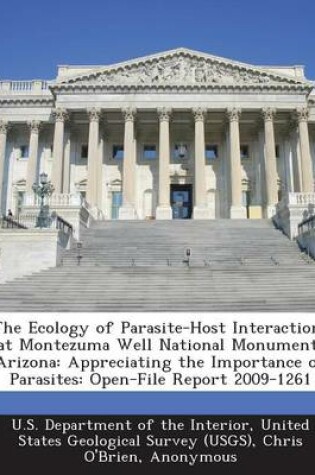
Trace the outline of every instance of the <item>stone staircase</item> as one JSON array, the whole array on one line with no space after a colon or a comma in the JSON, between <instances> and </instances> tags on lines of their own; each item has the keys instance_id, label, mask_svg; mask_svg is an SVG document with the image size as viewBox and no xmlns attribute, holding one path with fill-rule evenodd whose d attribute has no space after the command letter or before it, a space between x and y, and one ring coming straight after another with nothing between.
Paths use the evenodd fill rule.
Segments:
<instances>
[{"instance_id":1,"label":"stone staircase","mask_svg":"<svg viewBox=\"0 0 315 475\"><path fill-rule=\"evenodd\" d=\"M62 266L25 277L0 286L0 302L2 311L218 311L313 311L315 307L315 296L312 285L315 281L315 265L301 253L295 242L290 241L267 220L217 220L211 221L176 220L172 221L118 221L98 222L82 234L82 246L80 250L74 248L63 253ZM189 247L191 254L188 264L186 258L186 251Z\"/></svg>"}]
</instances>

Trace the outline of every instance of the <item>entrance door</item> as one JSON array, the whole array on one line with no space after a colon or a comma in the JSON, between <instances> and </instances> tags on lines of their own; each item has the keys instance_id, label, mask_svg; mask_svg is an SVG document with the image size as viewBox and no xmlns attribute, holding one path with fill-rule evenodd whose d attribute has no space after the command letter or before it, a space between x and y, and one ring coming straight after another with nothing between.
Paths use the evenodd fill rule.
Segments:
<instances>
[{"instance_id":1,"label":"entrance door","mask_svg":"<svg viewBox=\"0 0 315 475\"><path fill-rule=\"evenodd\" d=\"M170 198L172 210L172 215L173 219L190 219L192 212L192 185L171 185L171 196Z\"/></svg>"},{"instance_id":2,"label":"entrance door","mask_svg":"<svg viewBox=\"0 0 315 475\"><path fill-rule=\"evenodd\" d=\"M114 219L114 220L119 218L119 208L121 207L122 203L122 192L118 191L114 191L113 193L112 191L112 201L111 218Z\"/></svg>"}]
</instances>

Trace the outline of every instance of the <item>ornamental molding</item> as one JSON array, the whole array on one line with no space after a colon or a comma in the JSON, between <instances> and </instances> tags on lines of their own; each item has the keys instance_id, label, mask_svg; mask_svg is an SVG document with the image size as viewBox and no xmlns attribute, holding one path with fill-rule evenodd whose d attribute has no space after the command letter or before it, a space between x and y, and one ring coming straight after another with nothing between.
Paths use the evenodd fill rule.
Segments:
<instances>
[{"instance_id":1,"label":"ornamental molding","mask_svg":"<svg viewBox=\"0 0 315 475\"><path fill-rule=\"evenodd\" d=\"M195 122L200 121L204 122L207 113L207 109L205 108L197 107L199 108L195 108L192 110L194 117Z\"/></svg>"},{"instance_id":2,"label":"ornamental molding","mask_svg":"<svg viewBox=\"0 0 315 475\"><path fill-rule=\"evenodd\" d=\"M1 120L0 121L0 133L3 134L7 134L7 133L9 129L9 123L7 121Z\"/></svg>"},{"instance_id":3,"label":"ornamental molding","mask_svg":"<svg viewBox=\"0 0 315 475\"><path fill-rule=\"evenodd\" d=\"M39 132L42 127L42 123L41 121L33 120L34 121L30 121L26 124L29 126L31 133L38 134L39 134Z\"/></svg>"},{"instance_id":4,"label":"ornamental molding","mask_svg":"<svg viewBox=\"0 0 315 475\"><path fill-rule=\"evenodd\" d=\"M95 93L136 92L188 92L192 91L207 92L267 91L271 90L303 92L308 93L313 89L314 85L309 81L275 73L266 69L186 49L178 49L125 62L110 66L90 70L85 73L58 81L50 86L52 93Z\"/></svg>"},{"instance_id":5,"label":"ornamental molding","mask_svg":"<svg viewBox=\"0 0 315 475\"><path fill-rule=\"evenodd\" d=\"M172 112L172 108L162 107L161 108L157 108L157 113L160 121L170 121Z\"/></svg>"},{"instance_id":6,"label":"ornamental molding","mask_svg":"<svg viewBox=\"0 0 315 475\"><path fill-rule=\"evenodd\" d=\"M102 113L101 109L97 108L91 108L87 110L87 111L89 118L90 122L99 122L101 118Z\"/></svg>"},{"instance_id":7,"label":"ornamental molding","mask_svg":"<svg viewBox=\"0 0 315 475\"><path fill-rule=\"evenodd\" d=\"M137 111L136 108L130 107L126 107L122 109L122 113L125 121L131 121L133 122L135 120Z\"/></svg>"},{"instance_id":8,"label":"ornamental molding","mask_svg":"<svg viewBox=\"0 0 315 475\"><path fill-rule=\"evenodd\" d=\"M231 108L227 109L226 114L227 118L229 122L238 121L239 121L241 114L241 109L239 108L233 107L235 108Z\"/></svg>"},{"instance_id":9,"label":"ornamental molding","mask_svg":"<svg viewBox=\"0 0 315 475\"><path fill-rule=\"evenodd\" d=\"M54 99L51 97L36 97L28 96L30 97L23 96L25 97L13 96L8 96L4 97L0 97L0 105L4 106L17 107L54 107Z\"/></svg>"},{"instance_id":10,"label":"ornamental molding","mask_svg":"<svg viewBox=\"0 0 315 475\"><path fill-rule=\"evenodd\" d=\"M276 113L276 109L274 108L269 107L267 108L263 108L262 111L262 116L265 122L266 121L273 121L274 118Z\"/></svg>"},{"instance_id":11,"label":"ornamental molding","mask_svg":"<svg viewBox=\"0 0 315 475\"><path fill-rule=\"evenodd\" d=\"M299 122L307 122L309 118L309 109L306 107L300 107L296 109L295 114L296 120Z\"/></svg>"},{"instance_id":12,"label":"ornamental molding","mask_svg":"<svg viewBox=\"0 0 315 475\"><path fill-rule=\"evenodd\" d=\"M69 119L69 116L68 111L62 108L57 108L52 111L52 112L55 122L64 122Z\"/></svg>"}]
</instances>

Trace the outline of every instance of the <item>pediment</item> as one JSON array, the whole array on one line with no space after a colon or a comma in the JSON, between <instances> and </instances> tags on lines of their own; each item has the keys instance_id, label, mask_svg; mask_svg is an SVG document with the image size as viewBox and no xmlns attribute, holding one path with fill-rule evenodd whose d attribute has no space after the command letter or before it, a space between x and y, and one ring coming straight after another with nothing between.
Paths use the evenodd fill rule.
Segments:
<instances>
[{"instance_id":1,"label":"pediment","mask_svg":"<svg viewBox=\"0 0 315 475\"><path fill-rule=\"evenodd\" d=\"M98 68L94 70L90 69L85 73L62 80L54 85L53 89L60 92L72 90L77 92L90 90L107 92L116 91L130 92L139 91L169 91L176 92L193 91L238 90L289 89L310 91L313 87L312 83L303 79L277 74L264 68L250 65L186 49L181 48L176 50L149 56L110 66Z\"/></svg>"}]
</instances>

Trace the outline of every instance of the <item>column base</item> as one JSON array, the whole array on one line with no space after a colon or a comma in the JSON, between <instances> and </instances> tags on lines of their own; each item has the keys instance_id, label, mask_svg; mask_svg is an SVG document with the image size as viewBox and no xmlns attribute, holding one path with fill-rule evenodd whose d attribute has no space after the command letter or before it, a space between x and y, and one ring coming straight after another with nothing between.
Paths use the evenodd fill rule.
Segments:
<instances>
[{"instance_id":1,"label":"column base","mask_svg":"<svg viewBox=\"0 0 315 475\"><path fill-rule=\"evenodd\" d=\"M193 219L196 220L200 220L215 219L215 210L212 208L205 207L199 206L195 206L193 212Z\"/></svg>"},{"instance_id":2,"label":"column base","mask_svg":"<svg viewBox=\"0 0 315 475\"><path fill-rule=\"evenodd\" d=\"M172 208L168 206L158 206L156 209L156 219L159 220L172 220Z\"/></svg>"},{"instance_id":3,"label":"column base","mask_svg":"<svg viewBox=\"0 0 315 475\"><path fill-rule=\"evenodd\" d=\"M246 208L242 206L239 207L235 206L231 206L230 211L230 219L247 219L247 215Z\"/></svg>"},{"instance_id":4,"label":"column base","mask_svg":"<svg viewBox=\"0 0 315 475\"><path fill-rule=\"evenodd\" d=\"M133 220L137 219L137 216L135 208L131 205L126 205L119 208L119 220Z\"/></svg>"}]
</instances>

